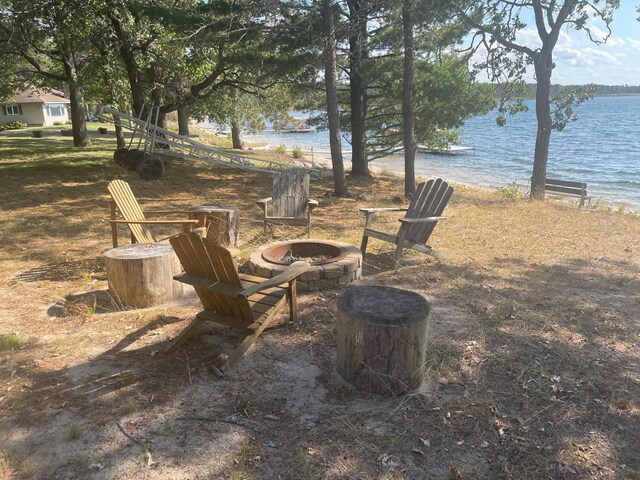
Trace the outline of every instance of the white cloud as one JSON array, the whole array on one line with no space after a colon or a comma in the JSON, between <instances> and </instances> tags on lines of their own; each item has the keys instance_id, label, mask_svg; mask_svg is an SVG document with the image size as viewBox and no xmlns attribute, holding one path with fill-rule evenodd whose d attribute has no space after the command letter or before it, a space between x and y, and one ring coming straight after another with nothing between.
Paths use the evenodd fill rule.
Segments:
<instances>
[{"instance_id":1,"label":"white cloud","mask_svg":"<svg viewBox=\"0 0 640 480\"><path fill-rule=\"evenodd\" d=\"M556 46L554 50L554 60L556 67L553 73L552 82L563 84L585 84L589 83L608 84L625 84L636 85L640 84L640 36L633 33L622 36L609 36L607 43L599 45L592 42L585 31L576 31L565 27L561 32ZM539 48L541 44L537 31L534 27L529 26L517 33L517 42L533 49ZM598 27L591 26L592 37L602 40L606 36L606 31ZM533 81L533 67L527 73L527 81Z\"/></svg>"},{"instance_id":2,"label":"white cloud","mask_svg":"<svg viewBox=\"0 0 640 480\"><path fill-rule=\"evenodd\" d=\"M636 49L640 50L640 40L636 40L631 38L626 38L627 43L632 47L635 49Z\"/></svg>"},{"instance_id":3,"label":"white cloud","mask_svg":"<svg viewBox=\"0 0 640 480\"><path fill-rule=\"evenodd\" d=\"M624 39L616 37L612 35L607 41L606 44L613 47L620 46L624 46L626 43Z\"/></svg>"}]
</instances>

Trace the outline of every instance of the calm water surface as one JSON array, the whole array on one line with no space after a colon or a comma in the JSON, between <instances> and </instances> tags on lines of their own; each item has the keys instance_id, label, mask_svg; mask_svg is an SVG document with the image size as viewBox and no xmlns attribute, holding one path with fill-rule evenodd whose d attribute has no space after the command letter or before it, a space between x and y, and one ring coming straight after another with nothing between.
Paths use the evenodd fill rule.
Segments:
<instances>
[{"instance_id":1,"label":"calm water surface","mask_svg":"<svg viewBox=\"0 0 640 480\"><path fill-rule=\"evenodd\" d=\"M635 210L640 209L640 96L626 97L597 97L577 108L579 120L568 125L563 132L552 132L547 171L547 177L587 182L590 194L605 201L624 204ZM468 120L462 129L462 145L474 147L473 151L464 154L446 155L416 154L416 174L426 177L438 176L455 181L476 185L503 186L515 183L526 186L531 175L536 131L534 101L528 101L530 110L509 118L506 126L498 127L495 122L497 112ZM282 134L264 133L260 135L248 136L246 140L263 140L274 146L281 144L306 148L313 147L315 152L328 152L329 146L327 131L302 134ZM371 164L394 171L403 172L403 158L398 154L378 160ZM343 141L343 150L350 150L349 144Z\"/></svg>"}]
</instances>

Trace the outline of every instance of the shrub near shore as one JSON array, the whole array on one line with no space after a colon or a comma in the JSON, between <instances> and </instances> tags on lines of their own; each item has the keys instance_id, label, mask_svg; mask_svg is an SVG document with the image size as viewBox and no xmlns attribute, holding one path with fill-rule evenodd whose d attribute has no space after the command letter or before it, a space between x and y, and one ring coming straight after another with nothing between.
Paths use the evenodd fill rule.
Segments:
<instances>
[{"instance_id":1,"label":"shrub near shore","mask_svg":"<svg viewBox=\"0 0 640 480\"><path fill-rule=\"evenodd\" d=\"M160 181L144 182L113 164L114 138L95 136L94 147L72 150L70 139L50 136L38 142L18 131L1 133L0 172L3 178L0 265L0 336L20 338L0 354L0 405L5 413L0 422L2 468L24 477L44 477L55 471L61 475L99 478L224 476L234 478L269 478L274 471L286 478L350 477L391 478L615 478L640 475L638 405L640 394L637 310L640 290L640 218L603 211L578 211L571 202L535 202L490 190L459 186L432 238L434 247L449 257L441 261L409 252L403 267L394 273L391 246L371 241L362 282L400 287L423 293L432 304L426 381L421 391L399 398L374 397L351 391L334 377L336 290L300 295L300 322L266 332L227 381L216 379L210 368L214 355L231 340L228 332L193 340L177 354L156 353L198 312L199 302L141 310L112 310L100 302L107 283L99 253L110 247L106 184L115 177L127 180L145 207L154 210L218 203L238 206L242 216L239 264L258 246L266 242L255 200L271 194L270 176L177 159ZM358 207L399 205L403 179L382 174L371 181L350 183L351 199L330 199L331 181L311 182L311 196L323 200L312 217L312 236L359 244L362 225ZM397 231L396 213L375 219L380 230ZM115 425L147 445L143 461L138 446L126 439ZM293 232L278 230L279 238Z\"/></svg>"}]
</instances>

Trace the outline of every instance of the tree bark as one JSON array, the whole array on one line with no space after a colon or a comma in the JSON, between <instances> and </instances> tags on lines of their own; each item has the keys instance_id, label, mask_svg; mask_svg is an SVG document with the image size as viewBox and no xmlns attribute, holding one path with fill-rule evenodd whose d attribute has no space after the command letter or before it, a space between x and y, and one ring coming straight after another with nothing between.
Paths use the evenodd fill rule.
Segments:
<instances>
[{"instance_id":1,"label":"tree bark","mask_svg":"<svg viewBox=\"0 0 640 480\"><path fill-rule=\"evenodd\" d=\"M86 119L84 111L84 102L81 88L76 81L69 82L70 102L74 147L84 147L92 145L86 126Z\"/></svg>"},{"instance_id":2,"label":"tree bark","mask_svg":"<svg viewBox=\"0 0 640 480\"><path fill-rule=\"evenodd\" d=\"M113 42L124 64L126 70L132 97L133 111L139 115L145 102L144 93L140 79L140 70L131 44L128 35L119 19L114 15L109 15L113 27L118 40Z\"/></svg>"},{"instance_id":3,"label":"tree bark","mask_svg":"<svg viewBox=\"0 0 640 480\"><path fill-rule=\"evenodd\" d=\"M86 122L85 105L81 86L79 82L77 69L74 54L71 48L69 40L65 38L60 47L60 51L63 57L63 66L69 89L71 117L74 147L83 147L92 145L86 126Z\"/></svg>"},{"instance_id":4,"label":"tree bark","mask_svg":"<svg viewBox=\"0 0 640 480\"><path fill-rule=\"evenodd\" d=\"M428 302L419 294L395 288L375 286L355 286L339 297L337 304L336 338L337 348L337 371L346 380L361 390L383 394L400 394L420 386L424 378L425 366L428 316L430 308Z\"/></svg>"},{"instance_id":5,"label":"tree bark","mask_svg":"<svg viewBox=\"0 0 640 480\"><path fill-rule=\"evenodd\" d=\"M370 177L370 172L368 166L366 147L366 87L362 72L362 65L365 55L367 32L366 16L363 11L363 6L360 0L348 0L348 4L350 12L349 20L352 31L349 41L349 70L352 142L352 168L349 176L358 177Z\"/></svg>"},{"instance_id":6,"label":"tree bark","mask_svg":"<svg viewBox=\"0 0 640 480\"><path fill-rule=\"evenodd\" d=\"M405 196L410 197L415 193L415 116L413 106L413 94L414 49L412 9L413 10L412 0L403 0L403 8L402 12L403 22L404 52L403 100L404 151L405 171Z\"/></svg>"},{"instance_id":7,"label":"tree bark","mask_svg":"<svg viewBox=\"0 0 640 480\"><path fill-rule=\"evenodd\" d=\"M151 92L151 97L154 103L154 107L161 107L163 104L163 100L164 100L162 92L159 88L154 88ZM167 122L166 117L167 113L162 110L163 109L158 108L157 126L164 129L167 129ZM155 120L155 112L152 117L152 121Z\"/></svg>"},{"instance_id":8,"label":"tree bark","mask_svg":"<svg viewBox=\"0 0 640 480\"><path fill-rule=\"evenodd\" d=\"M240 126L234 121L232 121L231 129L232 145L232 149L244 150L244 144L242 139L241 130Z\"/></svg>"},{"instance_id":9,"label":"tree bark","mask_svg":"<svg viewBox=\"0 0 640 480\"><path fill-rule=\"evenodd\" d=\"M340 123L337 92L336 57L335 44L335 35L333 19L333 4L332 0L323 0L323 20L325 47L324 53L325 57L325 83L327 102L327 109L331 155L334 184L334 195L337 197L348 197L348 192L343 161L340 132Z\"/></svg>"},{"instance_id":10,"label":"tree bark","mask_svg":"<svg viewBox=\"0 0 640 480\"><path fill-rule=\"evenodd\" d=\"M190 135L189 124L189 114L187 106L182 106L177 109L178 125L179 134L187 136Z\"/></svg>"},{"instance_id":11,"label":"tree bark","mask_svg":"<svg viewBox=\"0 0 640 480\"><path fill-rule=\"evenodd\" d=\"M232 101L232 109L233 109L231 122L231 126L232 148L240 150L244 150L244 144L242 139L240 121L239 123L240 113L238 110L238 104L237 100L238 96L238 90L236 86L232 86L230 90Z\"/></svg>"},{"instance_id":12,"label":"tree bark","mask_svg":"<svg viewBox=\"0 0 640 480\"><path fill-rule=\"evenodd\" d=\"M117 147L118 149L127 147L126 146L126 142L125 140L123 131L120 120L120 117L116 115L113 115L114 124L117 143Z\"/></svg>"},{"instance_id":13,"label":"tree bark","mask_svg":"<svg viewBox=\"0 0 640 480\"><path fill-rule=\"evenodd\" d=\"M542 51L535 60L536 84L536 106L537 132L532 176L531 181L531 198L539 200L544 200L544 186L546 178L546 172L552 125L549 100L550 94L551 77L553 66L552 56L551 52L546 53L544 47Z\"/></svg>"},{"instance_id":14,"label":"tree bark","mask_svg":"<svg viewBox=\"0 0 640 480\"><path fill-rule=\"evenodd\" d=\"M181 298L183 294L183 285L173 279L173 275L181 273L181 266L178 258L169 244L132 244L114 248L105 252L104 257L110 295L119 303L136 308L143 308L158 305Z\"/></svg>"}]
</instances>

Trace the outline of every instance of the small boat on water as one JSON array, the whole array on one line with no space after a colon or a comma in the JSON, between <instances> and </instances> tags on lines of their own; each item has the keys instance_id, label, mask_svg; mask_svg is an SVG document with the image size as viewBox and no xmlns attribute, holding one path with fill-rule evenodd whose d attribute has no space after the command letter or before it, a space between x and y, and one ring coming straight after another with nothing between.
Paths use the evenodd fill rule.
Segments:
<instances>
[{"instance_id":1,"label":"small boat on water","mask_svg":"<svg viewBox=\"0 0 640 480\"><path fill-rule=\"evenodd\" d=\"M307 125L303 123L298 123L300 124L291 125L287 125L283 127L280 131L280 133L306 133L311 132L311 128Z\"/></svg>"},{"instance_id":2,"label":"small boat on water","mask_svg":"<svg viewBox=\"0 0 640 480\"><path fill-rule=\"evenodd\" d=\"M293 118L289 117L288 119L281 119L281 121L274 123L273 128L274 133L308 133L312 131L311 127L308 124L308 118Z\"/></svg>"},{"instance_id":3,"label":"small boat on water","mask_svg":"<svg viewBox=\"0 0 640 480\"><path fill-rule=\"evenodd\" d=\"M456 154L467 153L474 150L476 148L468 146L450 145L444 148L433 148L426 146L422 145L418 145L417 150L422 153L438 154L445 155Z\"/></svg>"}]
</instances>

